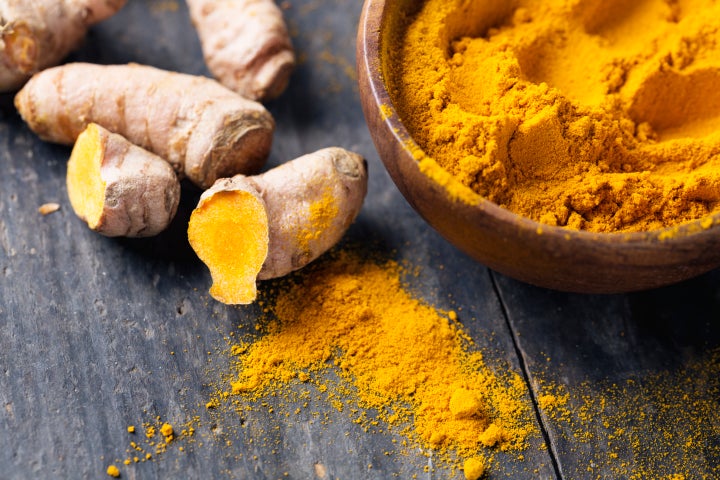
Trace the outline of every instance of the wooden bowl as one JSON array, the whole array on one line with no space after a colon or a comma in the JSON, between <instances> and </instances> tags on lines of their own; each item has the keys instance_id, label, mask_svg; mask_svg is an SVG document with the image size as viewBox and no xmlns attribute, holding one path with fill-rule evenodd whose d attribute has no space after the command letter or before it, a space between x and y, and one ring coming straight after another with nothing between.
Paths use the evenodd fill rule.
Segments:
<instances>
[{"instance_id":1,"label":"wooden bowl","mask_svg":"<svg viewBox=\"0 0 720 480\"><path fill-rule=\"evenodd\" d=\"M710 270L720 265L720 213L675 227L638 233L591 233L544 225L520 216L478 197L476 201L470 202L455 199L442 183L457 182L449 176L440 183L421 171L421 164L411 152L421 151L397 115L384 80L383 63L388 57L386 53L401 25L418 5L416 1L365 0L359 26L357 44L357 65L362 106L370 132L380 156L391 177L406 199L424 219L454 245L481 263L508 276L536 285L559 290L589 293L615 293L642 290L679 282Z\"/></svg>"}]
</instances>

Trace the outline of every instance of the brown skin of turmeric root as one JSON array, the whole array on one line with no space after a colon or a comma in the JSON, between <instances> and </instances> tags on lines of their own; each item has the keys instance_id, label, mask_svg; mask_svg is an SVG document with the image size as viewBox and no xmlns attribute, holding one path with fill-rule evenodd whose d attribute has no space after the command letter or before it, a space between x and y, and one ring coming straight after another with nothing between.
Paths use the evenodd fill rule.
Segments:
<instances>
[{"instance_id":1,"label":"brown skin of turmeric root","mask_svg":"<svg viewBox=\"0 0 720 480\"><path fill-rule=\"evenodd\" d=\"M166 71L136 64L105 66L81 63L74 63L48 69L35 75L15 97L15 105L30 128L45 140L71 145L89 123L96 123L169 161L177 173L204 189L210 186L218 179L239 173L248 174L258 171L264 163L270 150L275 125L272 116L261 104L246 99L208 78Z\"/></svg>"},{"instance_id":2,"label":"brown skin of turmeric root","mask_svg":"<svg viewBox=\"0 0 720 480\"><path fill-rule=\"evenodd\" d=\"M244 96L253 100L264 101L277 97L284 91L295 64L295 57L289 34L281 11L273 0L187 0L191 17L199 36L207 66L211 72L222 84Z\"/></svg>"},{"instance_id":3,"label":"brown skin of turmeric root","mask_svg":"<svg viewBox=\"0 0 720 480\"><path fill-rule=\"evenodd\" d=\"M189 223L188 235L191 246L210 270L213 281L210 293L215 299L228 304L249 304L255 300L257 293L256 280L270 279L283 276L308 264L338 242L359 213L367 190L367 165L361 156L339 148L327 148L286 163L263 174L251 177L240 175L220 180L202 195Z\"/></svg>"},{"instance_id":4,"label":"brown skin of turmeric root","mask_svg":"<svg viewBox=\"0 0 720 480\"><path fill-rule=\"evenodd\" d=\"M23 0L2 0L0 4L0 91L12 91L17 89L33 74L58 63L81 43L89 27L113 15L125 4L126 0L58 0L43 2Z\"/></svg>"},{"instance_id":5,"label":"brown skin of turmeric root","mask_svg":"<svg viewBox=\"0 0 720 480\"><path fill-rule=\"evenodd\" d=\"M67 188L70 202L76 214L87 223L90 229L107 236L145 237L158 234L168 226L176 213L180 196L180 183L172 167L160 157L132 144L122 136L110 132L97 124L90 124L79 136L71 154L67 169Z\"/></svg>"}]
</instances>

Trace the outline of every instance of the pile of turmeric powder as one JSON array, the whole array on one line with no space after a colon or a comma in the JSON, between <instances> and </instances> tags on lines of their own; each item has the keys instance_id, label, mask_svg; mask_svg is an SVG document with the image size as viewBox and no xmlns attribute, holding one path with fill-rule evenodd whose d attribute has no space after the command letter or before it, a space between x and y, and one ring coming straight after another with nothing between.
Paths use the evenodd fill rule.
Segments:
<instances>
[{"instance_id":1,"label":"pile of turmeric powder","mask_svg":"<svg viewBox=\"0 0 720 480\"><path fill-rule=\"evenodd\" d=\"M267 398L289 395L287 385L313 384L321 391L334 390L331 404L361 423L371 410L388 430L403 435L419 446L433 450L450 461L462 457L467 478L478 478L490 463L495 451L518 451L526 447L531 437L539 438L527 387L521 376L509 370L500 374L488 367L463 330L455 311L443 312L413 297L402 283L403 267L394 261L369 261L349 252L336 252L333 256L307 268L290 283L284 285L264 304L268 317L261 328L262 335L247 338L231 345L235 363L227 383L215 393L207 406L213 410L222 410L221 406L258 401ZM346 388L326 378L332 369Z\"/></svg>"},{"instance_id":2,"label":"pile of turmeric powder","mask_svg":"<svg viewBox=\"0 0 720 480\"><path fill-rule=\"evenodd\" d=\"M713 0L646 0L630 2L619 0L551 0L540 2L525 0L429 0L411 7L416 12L390 34L384 66L393 102L411 135L428 156L479 195L521 215L546 224L598 232L645 231L696 219L720 210L720 22L720 4Z\"/></svg>"}]
</instances>

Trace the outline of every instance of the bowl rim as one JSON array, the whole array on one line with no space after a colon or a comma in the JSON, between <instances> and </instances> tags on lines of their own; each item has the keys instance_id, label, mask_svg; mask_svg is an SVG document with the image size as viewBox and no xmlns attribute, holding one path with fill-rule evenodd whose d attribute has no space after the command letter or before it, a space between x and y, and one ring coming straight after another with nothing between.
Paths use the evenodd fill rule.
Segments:
<instances>
[{"instance_id":1,"label":"bowl rim","mask_svg":"<svg viewBox=\"0 0 720 480\"><path fill-rule=\"evenodd\" d=\"M468 208L480 208L500 222L513 225L528 232L592 244L613 244L614 248L621 247L635 248L640 245L667 244L680 245L693 243L699 236L720 236L720 211L688 221L665 227L643 231L623 232L595 232L545 224L513 212L481 196L459 181L442 167L418 145L403 123L395 107L394 102L387 88L382 56L382 36L385 26L385 11L389 2L385 0L365 0L359 25L358 38L362 55L356 60L366 71L373 98L378 107L384 107L382 119L387 129L404 148L407 154L413 158L412 151L422 152L424 160L432 162L438 168L447 173L449 181L458 186L478 200L475 206L461 199L454 199L446 187L428 176L453 201L464 202ZM415 167L420 170L419 159L415 158Z\"/></svg>"}]
</instances>

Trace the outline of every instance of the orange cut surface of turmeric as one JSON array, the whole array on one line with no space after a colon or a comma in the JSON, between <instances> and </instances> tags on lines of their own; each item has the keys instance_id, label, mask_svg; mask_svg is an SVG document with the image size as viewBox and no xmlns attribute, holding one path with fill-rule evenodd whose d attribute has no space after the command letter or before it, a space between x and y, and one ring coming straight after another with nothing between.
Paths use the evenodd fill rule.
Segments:
<instances>
[{"instance_id":1,"label":"orange cut surface of turmeric","mask_svg":"<svg viewBox=\"0 0 720 480\"><path fill-rule=\"evenodd\" d=\"M96 125L92 124L79 135L68 164L67 183L68 196L72 206L77 215L85 220L91 229L96 228L102 216L104 207L106 184L101 175L101 164L105 148L105 143L100 141L100 134Z\"/></svg>"},{"instance_id":2,"label":"orange cut surface of turmeric","mask_svg":"<svg viewBox=\"0 0 720 480\"><path fill-rule=\"evenodd\" d=\"M201 202L191 216L188 229L188 239L199 257L210 268L213 284L209 293L215 298L224 303L237 304L251 303L257 296L256 278L268 254L268 219L264 204L259 198L247 191L236 190L218 192L207 201Z\"/></svg>"}]
</instances>

